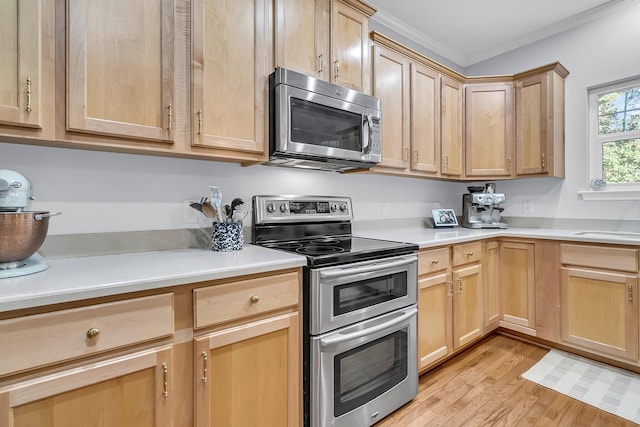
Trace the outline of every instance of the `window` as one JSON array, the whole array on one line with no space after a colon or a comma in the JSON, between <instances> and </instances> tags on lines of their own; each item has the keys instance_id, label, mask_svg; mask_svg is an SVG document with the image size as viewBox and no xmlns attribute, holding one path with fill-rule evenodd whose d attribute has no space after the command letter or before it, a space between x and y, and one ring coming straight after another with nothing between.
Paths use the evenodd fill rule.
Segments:
<instances>
[{"instance_id":1,"label":"window","mask_svg":"<svg viewBox=\"0 0 640 427\"><path fill-rule=\"evenodd\" d=\"M591 165L591 179L601 179L607 183L607 189L630 190L640 190L640 77L634 79L594 88L589 90Z\"/></svg>"}]
</instances>

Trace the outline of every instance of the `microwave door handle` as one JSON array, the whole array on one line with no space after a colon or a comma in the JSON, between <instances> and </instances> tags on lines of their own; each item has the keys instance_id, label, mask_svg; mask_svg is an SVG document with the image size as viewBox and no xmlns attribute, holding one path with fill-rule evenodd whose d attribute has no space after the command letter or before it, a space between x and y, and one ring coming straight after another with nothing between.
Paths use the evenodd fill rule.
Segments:
<instances>
[{"instance_id":1,"label":"microwave door handle","mask_svg":"<svg viewBox=\"0 0 640 427\"><path fill-rule=\"evenodd\" d=\"M372 126L371 117L370 115L364 115L364 121L367 125L368 129L368 136L367 145L364 146L363 149L364 154L370 154L371 150L371 146L373 137L373 130Z\"/></svg>"},{"instance_id":2,"label":"microwave door handle","mask_svg":"<svg viewBox=\"0 0 640 427\"><path fill-rule=\"evenodd\" d=\"M400 316L385 322L366 329L344 334L339 333L329 337L320 339L320 347L326 347L336 345L356 339L369 336L380 331L391 328L402 323L413 316L417 315L417 309L413 306L410 310L403 312Z\"/></svg>"},{"instance_id":3,"label":"microwave door handle","mask_svg":"<svg viewBox=\"0 0 640 427\"><path fill-rule=\"evenodd\" d=\"M415 256L394 261L373 263L358 267L352 268L337 269L332 271L320 271L320 278L325 279L329 279L337 277L342 277L377 271L383 271L383 270L411 264L415 261Z\"/></svg>"}]
</instances>

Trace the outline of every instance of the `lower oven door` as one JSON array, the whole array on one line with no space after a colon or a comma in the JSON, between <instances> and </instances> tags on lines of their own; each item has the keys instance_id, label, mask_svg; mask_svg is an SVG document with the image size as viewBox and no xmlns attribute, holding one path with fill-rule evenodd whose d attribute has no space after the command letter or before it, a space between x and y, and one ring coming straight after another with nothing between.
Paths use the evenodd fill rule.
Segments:
<instances>
[{"instance_id":1,"label":"lower oven door","mask_svg":"<svg viewBox=\"0 0 640 427\"><path fill-rule=\"evenodd\" d=\"M310 372L311 386L310 419L312 427L369 426L378 421L416 396L418 385L416 345L417 337L416 325L417 309L414 305L342 329L311 338L311 361Z\"/></svg>"},{"instance_id":2,"label":"lower oven door","mask_svg":"<svg viewBox=\"0 0 640 427\"><path fill-rule=\"evenodd\" d=\"M317 335L384 314L417 303L417 255L412 254L365 261L330 267L312 269L309 294L309 326L311 335Z\"/></svg>"}]
</instances>

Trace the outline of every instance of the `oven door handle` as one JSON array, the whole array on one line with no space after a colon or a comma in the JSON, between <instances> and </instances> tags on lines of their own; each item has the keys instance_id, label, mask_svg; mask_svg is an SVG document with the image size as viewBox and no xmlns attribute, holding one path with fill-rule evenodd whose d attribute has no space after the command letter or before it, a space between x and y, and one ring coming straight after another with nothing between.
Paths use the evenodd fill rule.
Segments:
<instances>
[{"instance_id":1,"label":"oven door handle","mask_svg":"<svg viewBox=\"0 0 640 427\"><path fill-rule=\"evenodd\" d=\"M358 267L352 268L344 268L328 271L320 271L320 278L325 279L329 279L337 277L342 277L377 271L381 271L410 264L415 262L415 257L413 257L387 262L381 262L373 263Z\"/></svg>"},{"instance_id":2,"label":"oven door handle","mask_svg":"<svg viewBox=\"0 0 640 427\"><path fill-rule=\"evenodd\" d=\"M320 346L325 347L332 346L356 339L368 336L383 330L391 328L403 322L417 314L417 308L413 307L407 311L404 311L402 315L382 323L366 329L344 334L339 333L329 337L320 339Z\"/></svg>"}]
</instances>

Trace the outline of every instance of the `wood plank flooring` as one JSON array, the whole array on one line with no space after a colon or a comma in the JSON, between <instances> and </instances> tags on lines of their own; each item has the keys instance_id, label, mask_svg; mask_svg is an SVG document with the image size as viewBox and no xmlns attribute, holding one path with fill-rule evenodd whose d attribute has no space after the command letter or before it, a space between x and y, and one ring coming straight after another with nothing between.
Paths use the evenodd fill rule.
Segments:
<instances>
[{"instance_id":1,"label":"wood plank flooring","mask_svg":"<svg viewBox=\"0 0 640 427\"><path fill-rule=\"evenodd\" d=\"M420 377L418 396L409 403L378 423L375 427L478 426L635 426L636 424L521 378L522 374L537 362L547 353L547 349L509 337L495 334L482 341L440 366Z\"/></svg>"}]
</instances>

